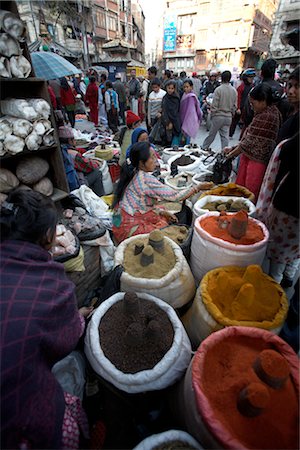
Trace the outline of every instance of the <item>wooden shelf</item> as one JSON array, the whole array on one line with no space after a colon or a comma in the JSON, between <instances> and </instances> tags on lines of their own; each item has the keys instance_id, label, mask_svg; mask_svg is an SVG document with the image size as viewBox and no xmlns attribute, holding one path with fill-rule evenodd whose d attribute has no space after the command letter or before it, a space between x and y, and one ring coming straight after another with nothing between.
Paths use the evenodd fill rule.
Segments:
<instances>
[{"instance_id":1,"label":"wooden shelf","mask_svg":"<svg viewBox=\"0 0 300 450\"><path fill-rule=\"evenodd\" d=\"M4 160L9 160L7 159L14 158L20 156L25 156L30 155L30 156L41 153L41 152L55 150L57 147L57 145L53 145L51 146L42 146L37 150L29 151L25 146L25 150L16 154L9 154L9 153L1 157L0 158L0 162Z\"/></svg>"}]
</instances>

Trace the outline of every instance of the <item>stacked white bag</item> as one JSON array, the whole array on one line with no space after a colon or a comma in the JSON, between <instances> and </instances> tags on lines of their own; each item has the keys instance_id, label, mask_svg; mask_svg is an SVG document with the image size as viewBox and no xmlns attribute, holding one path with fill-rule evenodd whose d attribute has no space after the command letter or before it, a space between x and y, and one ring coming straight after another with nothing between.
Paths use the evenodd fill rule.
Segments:
<instances>
[{"instance_id":1,"label":"stacked white bag","mask_svg":"<svg viewBox=\"0 0 300 450\"><path fill-rule=\"evenodd\" d=\"M2 143L0 156L4 156L7 153L14 155L23 151L25 147L31 151L38 150L41 145L50 146L54 144L54 130L49 119L50 115L50 105L45 99L7 99L0 102L1 113L4 115L0 118L0 142Z\"/></svg>"}]
</instances>

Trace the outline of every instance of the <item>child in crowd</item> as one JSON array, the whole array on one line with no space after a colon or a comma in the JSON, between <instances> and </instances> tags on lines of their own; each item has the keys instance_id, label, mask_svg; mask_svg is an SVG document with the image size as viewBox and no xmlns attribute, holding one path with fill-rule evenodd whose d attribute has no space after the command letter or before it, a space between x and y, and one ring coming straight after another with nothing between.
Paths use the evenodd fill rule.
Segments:
<instances>
[{"instance_id":1,"label":"child in crowd","mask_svg":"<svg viewBox=\"0 0 300 450\"><path fill-rule=\"evenodd\" d=\"M125 162L126 156L126 151L129 146L131 143L131 137L134 130L136 128L140 127L141 123L141 118L135 114L130 110L129 109L126 113L126 126L122 127L120 131L120 132L115 135L114 139L118 141L121 147L121 151L120 156L119 163L120 167Z\"/></svg>"},{"instance_id":2,"label":"child in crowd","mask_svg":"<svg viewBox=\"0 0 300 450\"><path fill-rule=\"evenodd\" d=\"M139 95L138 104L138 114L141 119L142 123L144 121L145 117L145 112L144 95L142 91Z\"/></svg>"},{"instance_id":3,"label":"child in crowd","mask_svg":"<svg viewBox=\"0 0 300 450\"><path fill-rule=\"evenodd\" d=\"M152 91L149 96L148 101L148 119L149 127L152 128L157 121L161 116L161 110L162 100L163 98L166 94L166 92L160 88L160 81L158 78L154 78L151 84Z\"/></svg>"},{"instance_id":4,"label":"child in crowd","mask_svg":"<svg viewBox=\"0 0 300 450\"><path fill-rule=\"evenodd\" d=\"M109 128L115 133L118 131L118 122L119 106L118 95L116 91L114 91L112 83L109 79L106 83L105 102L107 114Z\"/></svg>"},{"instance_id":5,"label":"child in crowd","mask_svg":"<svg viewBox=\"0 0 300 450\"><path fill-rule=\"evenodd\" d=\"M178 144L181 128L180 123L180 116L179 112L180 108L180 100L179 96L176 92L176 82L170 79L166 84L166 90L167 92L162 101L162 123L165 129L165 138L164 136L165 145L170 145L173 143L173 139Z\"/></svg>"},{"instance_id":6,"label":"child in crowd","mask_svg":"<svg viewBox=\"0 0 300 450\"><path fill-rule=\"evenodd\" d=\"M184 93L181 99L180 108L180 113L182 138L184 138L186 144L189 144L191 138L195 138L201 124L202 118L202 113L198 99L193 91L193 83L191 79L185 79L183 86Z\"/></svg>"}]
</instances>

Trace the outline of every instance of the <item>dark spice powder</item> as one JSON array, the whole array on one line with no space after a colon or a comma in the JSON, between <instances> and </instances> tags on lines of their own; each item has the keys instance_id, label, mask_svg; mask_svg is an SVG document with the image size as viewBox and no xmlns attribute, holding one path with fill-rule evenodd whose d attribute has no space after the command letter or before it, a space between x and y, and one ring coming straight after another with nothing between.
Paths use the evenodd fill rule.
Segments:
<instances>
[{"instance_id":1,"label":"dark spice powder","mask_svg":"<svg viewBox=\"0 0 300 450\"><path fill-rule=\"evenodd\" d=\"M102 318L99 328L100 342L101 347L105 355L118 369L124 373L136 373L143 370L152 369L163 357L170 348L172 344L174 336L174 332L173 327L166 313L158 306L152 302L141 298L135 312L128 314L128 309L124 308L124 300L118 302L111 307Z\"/></svg>"}]
</instances>

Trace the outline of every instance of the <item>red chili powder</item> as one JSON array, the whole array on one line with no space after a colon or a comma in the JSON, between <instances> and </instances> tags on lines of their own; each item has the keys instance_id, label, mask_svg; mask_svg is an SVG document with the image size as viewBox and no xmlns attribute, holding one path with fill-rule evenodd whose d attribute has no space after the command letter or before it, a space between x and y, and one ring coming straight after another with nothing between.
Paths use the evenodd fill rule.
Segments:
<instances>
[{"instance_id":1,"label":"red chili powder","mask_svg":"<svg viewBox=\"0 0 300 450\"><path fill-rule=\"evenodd\" d=\"M248 226L246 234L240 239L236 239L231 236L228 231L230 225L225 229L219 227L219 216L210 216L201 220L201 227L212 236L223 240L229 242L236 244L245 245L251 245L255 243L263 240L264 236L262 228L249 217L248 220ZM227 220L230 224L232 216L227 214ZM222 218L224 221L224 214Z\"/></svg>"},{"instance_id":2,"label":"red chili powder","mask_svg":"<svg viewBox=\"0 0 300 450\"><path fill-rule=\"evenodd\" d=\"M217 343L213 349L205 355L204 368L201 382L202 388L206 395L215 414L215 418L223 424L235 439L239 440L243 446L249 449L298 449L299 435L299 410L297 393L290 376L282 389L273 389L268 387L270 396L268 404L259 416L250 418L242 415L237 408L237 401L240 391L251 383L261 383L260 379L256 375L252 367L253 363L261 351L270 348L265 342L245 336L228 338L224 341Z\"/></svg>"}]
</instances>

